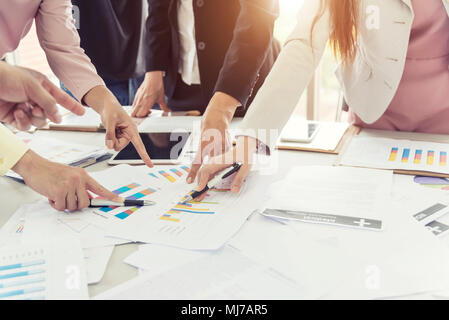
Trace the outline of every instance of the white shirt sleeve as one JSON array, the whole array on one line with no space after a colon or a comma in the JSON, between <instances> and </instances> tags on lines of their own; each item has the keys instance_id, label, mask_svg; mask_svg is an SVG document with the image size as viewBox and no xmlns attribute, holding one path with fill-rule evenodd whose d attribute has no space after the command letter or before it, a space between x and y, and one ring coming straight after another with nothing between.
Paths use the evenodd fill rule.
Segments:
<instances>
[{"instance_id":1,"label":"white shirt sleeve","mask_svg":"<svg viewBox=\"0 0 449 320\"><path fill-rule=\"evenodd\" d=\"M193 5L193 0L178 0L178 32L180 43L180 54L178 71L181 75L183 80L187 85L200 84L200 77L196 45L195 30L195 19Z\"/></svg>"}]
</instances>

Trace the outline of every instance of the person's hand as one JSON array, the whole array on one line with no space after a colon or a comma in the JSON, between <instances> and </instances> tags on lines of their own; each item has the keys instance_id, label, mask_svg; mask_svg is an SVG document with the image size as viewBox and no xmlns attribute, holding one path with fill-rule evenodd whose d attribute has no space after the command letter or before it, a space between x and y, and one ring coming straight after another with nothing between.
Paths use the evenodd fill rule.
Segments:
<instances>
[{"instance_id":1,"label":"person's hand","mask_svg":"<svg viewBox=\"0 0 449 320\"><path fill-rule=\"evenodd\" d=\"M45 126L48 119L57 123L61 121L61 117L58 112L57 103L77 115L83 115L85 111L81 105L56 86L42 74L36 71L30 69L19 67L14 67L4 63L0 63L0 121L10 124L20 130L28 130L32 124L37 127Z\"/></svg>"},{"instance_id":2,"label":"person's hand","mask_svg":"<svg viewBox=\"0 0 449 320\"><path fill-rule=\"evenodd\" d=\"M202 164L206 155L210 157L219 155L225 152L231 147L232 143L228 130L236 109L240 104L236 99L224 93L216 92L212 98L202 118L201 125L201 136L199 146L189 174L187 177L187 182L191 183L194 181L198 171Z\"/></svg>"},{"instance_id":3,"label":"person's hand","mask_svg":"<svg viewBox=\"0 0 449 320\"><path fill-rule=\"evenodd\" d=\"M242 136L237 138L237 143L235 147L223 154L212 158L198 171L197 175L198 185L196 190L200 191L204 189L209 181L222 171L235 163L240 163L241 165L239 170L235 175L231 187L231 193L239 193L244 182L252 167L253 156L257 149L257 140L250 137ZM197 200L202 201L207 194L202 194Z\"/></svg>"},{"instance_id":4,"label":"person's hand","mask_svg":"<svg viewBox=\"0 0 449 320\"><path fill-rule=\"evenodd\" d=\"M99 113L106 131L105 143L107 148L119 151L126 147L130 141L134 146L141 158L148 167L154 167L139 134L136 125L128 114L124 110L112 93L103 86L97 86L89 91L84 98L85 102Z\"/></svg>"},{"instance_id":5,"label":"person's hand","mask_svg":"<svg viewBox=\"0 0 449 320\"><path fill-rule=\"evenodd\" d=\"M165 101L164 85L163 80L163 72L159 71L154 71L146 73L145 78L142 84L137 91L133 104L132 117L136 117L140 118L147 117L151 112L151 110L156 103L158 104L164 112L171 112Z\"/></svg>"},{"instance_id":6,"label":"person's hand","mask_svg":"<svg viewBox=\"0 0 449 320\"><path fill-rule=\"evenodd\" d=\"M91 196L88 191L90 191L97 195L112 201L121 201L120 197L106 189L88 175L83 169L60 164L49 161L39 156L29 149L20 160L15 165L12 170L21 175L28 186L40 194L48 198L49 202L54 209L61 211L67 210L74 211L89 207Z\"/></svg>"}]
</instances>

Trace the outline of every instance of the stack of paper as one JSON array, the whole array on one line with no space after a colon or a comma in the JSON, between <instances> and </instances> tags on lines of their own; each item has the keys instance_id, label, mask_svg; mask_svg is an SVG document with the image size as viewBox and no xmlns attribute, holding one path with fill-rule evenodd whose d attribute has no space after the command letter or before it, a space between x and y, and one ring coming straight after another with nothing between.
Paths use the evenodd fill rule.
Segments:
<instances>
[{"instance_id":1,"label":"stack of paper","mask_svg":"<svg viewBox=\"0 0 449 320\"><path fill-rule=\"evenodd\" d=\"M68 165L83 167L94 163L98 160L106 156L108 152L105 148L93 147L93 146L77 144L50 138L37 137L31 134L25 133L18 133L17 136L28 145L28 147L39 155L48 160ZM17 174L11 170L5 175L18 179L23 179Z\"/></svg>"}]
</instances>

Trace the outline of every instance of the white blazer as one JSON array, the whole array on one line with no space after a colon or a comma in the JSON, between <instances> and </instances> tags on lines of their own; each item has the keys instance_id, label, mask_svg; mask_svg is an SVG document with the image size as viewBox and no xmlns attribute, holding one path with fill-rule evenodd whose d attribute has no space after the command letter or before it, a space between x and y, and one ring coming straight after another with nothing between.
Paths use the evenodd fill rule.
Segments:
<instances>
[{"instance_id":1,"label":"white blazer","mask_svg":"<svg viewBox=\"0 0 449 320\"><path fill-rule=\"evenodd\" d=\"M403 74L414 15L411 0L360 0L360 15L358 49L354 63L339 66L336 73L342 88L346 103L365 123L373 123L383 115L394 97ZM312 23L320 8L320 0L306 0L299 13L297 25L289 37L271 72L253 102L240 126L241 134L255 136L246 129L282 129L295 109L302 94L312 77L325 49L330 33L330 20L328 11L317 21L313 30L312 43L309 41ZM275 147L275 138L260 133L257 138L271 148ZM442 0L448 14L449 16L449 0Z\"/></svg>"}]
</instances>

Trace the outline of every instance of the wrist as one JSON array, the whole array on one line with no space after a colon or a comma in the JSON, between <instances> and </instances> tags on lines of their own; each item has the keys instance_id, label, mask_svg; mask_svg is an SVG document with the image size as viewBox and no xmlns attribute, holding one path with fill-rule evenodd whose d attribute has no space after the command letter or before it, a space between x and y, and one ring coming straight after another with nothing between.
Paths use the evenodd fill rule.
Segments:
<instances>
[{"instance_id":1,"label":"wrist","mask_svg":"<svg viewBox=\"0 0 449 320\"><path fill-rule=\"evenodd\" d=\"M146 72L145 77L146 80L151 80L149 79L157 78L161 79L165 76L165 72L163 71L148 71L150 72Z\"/></svg>"},{"instance_id":2,"label":"wrist","mask_svg":"<svg viewBox=\"0 0 449 320\"><path fill-rule=\"evenodd\" d=\"M97 86L93 88L84 96L83 101L84 103L96 111L97 113L102 114L106 108L119 104L119 103L113 94L104 86Z\"/></svg>"},{"instance_id":3,"label":"wrist","mask_svg":"<svg viewBox=\"0 0 449 320\"><path fill-rule=\"evenodd\" d=\"M211 100L211 105L220 108L220 110L232 115L233 116L237 107L241 106L240 102L238 100L231 96L225 93L217 91L213 96Z\"/></svg>"}]
</instances>

